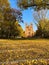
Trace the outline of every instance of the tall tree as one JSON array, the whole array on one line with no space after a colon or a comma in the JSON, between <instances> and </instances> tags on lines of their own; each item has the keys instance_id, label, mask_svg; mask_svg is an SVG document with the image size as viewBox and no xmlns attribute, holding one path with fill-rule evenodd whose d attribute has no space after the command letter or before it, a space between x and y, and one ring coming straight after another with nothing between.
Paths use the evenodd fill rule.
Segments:
<instances>
[{"instance_id":1,"label":"tall tree","mask_svg":"<svg viewBox=\"0 0 49 65\"><path fill-rule=\"evenodd\" d=\"M19 10L15 9L8 8L4 8L3 10L4 12L3 16L4 18L2 23L1 21L1 27L0 25L1 31L0 29L1 33L1 37L6 38L10 38L12 35L13 37L18 35L20 33L17 28L17 25L15 30L15 24L16 20L19 22L23 22L22 19L22 14Z\"/></svg>"},{"instance_id":2,"label":"tall tree","mask_svg":"<svg viewBox=\"0 0 49 65\"><path fill-rule=\"evenodd\" d=\"M35 11L33 15L35 20L36 20L35 24L36 24L38 29L36 33L36 35L43 37L49 37L49 33L48 35L49 31L48 28L49 30L49 25L48 27L49 23L49 21L46 17L47 13L48 10L46 9L41 9L43 10ZM47 29L46 30L46 28L47 28Z\"/></svg>"},{"instance_id":3,"label":"tall tree","mask_svg":"<svg viewBox=\"0 0 49 65\"><path fill-rule=\"evenodd\" d=\"M36 32L36 34L37 36L49 38L49 20L47 19L46 18L44 22L44 20L40 20L39 22L38 29Z\"/></svg>"},{"instance_id":4,"label":"tall tree","mask_svg":"<svg viewBox=\"0 0 49 65\"><path fill-rule=\"evenodd\" d=\"M18 22L23 22L22 18L22 14L21 11L20 11L16 9L10 8L10 6L8 0L3 0L5 1L1 0L0 1L0 39L1 37L4 38L11 38L12 35L13 37L19 35L20 32L19 31L17 27L18 26L15 26L16 19Z\"/></svg>"},{"instance_id":5,"label":"tall tree","mask_svg":"<svg viewBox=\"0 0 49 65\"><path fill-rule=\"evenodd\" d=\"M10 7L8 0L3 0L5 1L1 0L0 1L0 36L2 33L2 25L4 21L4 8L9 7Z\"/></svg>"},{"instance_id":6,"label":"tall tree","mask_svg":"<svg viewBox=\"0 0 49 65\"><path fill-rule=\"evenodd\" d=\"M46 7L46 9L42 9L38 11L34 11L33 16L36 21L35 23L37 26L40 22L38 21L43 20L45 21L48 10Z\"/></svg>"}]
</instances>

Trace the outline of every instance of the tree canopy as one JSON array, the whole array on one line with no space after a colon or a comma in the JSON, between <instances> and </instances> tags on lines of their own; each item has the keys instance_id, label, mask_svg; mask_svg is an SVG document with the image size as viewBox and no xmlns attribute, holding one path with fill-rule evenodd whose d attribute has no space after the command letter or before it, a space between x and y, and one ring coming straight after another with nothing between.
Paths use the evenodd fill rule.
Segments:
<instances>
[{"instance_id":1,"label":"tree canopy","mask_svg":"<svg viewBox=\"0 0 49 65\"><path fill-rule=\"evenodd\" d=\"M21 33L22 29L20 25L19 26L19 22L23 22L22 18L22 14L21 11L10 7L10 5L8 1L9 0L3 0L5 1L1 0L0 1L0 38L16 38L14 37L20 35L21 37ZM16 21L17 23L15 26Z\"/></svg>"},{"instance_id":2,"label":"tree canopy","mask_svg":"<svg viewBox=\"0 0 49 65\"><path fill-rule=\"evenodd\" d=\"M38 10L44 8L44 9L47 8L49 9L49 0L17 0L18 6L23 9L27 9L29 7L33 7L33 8Z\"/></svg>"},{"instance_id":3,"label":"tree canopy","mask_svg":"<svg viewBox=\"0 0 49 65\"><path fill-rule=\"evenodd\" d=\"M41 9L43 10L35 11L34 10L34 15L33 13L34 18L36 21L37 22L33 22L37 25L37 28L36 35L42 37L49 37L49 19L46 17L48 9Z\"/></svg>"},{"instance_id":4,"label":"tree canopy","mask_svg":"<svg viewBox=\"0 0 49 65\"><path fill-rule=\"evenodd\" d=\"M41 37L48 38L49 38L49 20L47 19L43 20L40 20L39 23L38 30L36 31L36 35Z\"/></svg>"},{"instance_id":5,"label":"tree canopy","mask_svg":"<svg viewBox=\"0 0 49 65\"><path fill-rule=\"evenodd\" d=\"M23 22L22 18L22 14L21 11L17 10L18 9L8 8L4 8L3 12L4 10L4 19L8 21L14 21L18 20L19 22Z\"/></svg>"},{"instance_id":6,"label":"tree canopy","mask_svg":"<svg viewBox=\"0 0 49 65\"><path fill-rule=\"evenodd\" d=\"M0 0L0 9L2 9L6 7L10 7L9 1L7 0L2 1L4 0Z\"/></svg>"}]
</instances>

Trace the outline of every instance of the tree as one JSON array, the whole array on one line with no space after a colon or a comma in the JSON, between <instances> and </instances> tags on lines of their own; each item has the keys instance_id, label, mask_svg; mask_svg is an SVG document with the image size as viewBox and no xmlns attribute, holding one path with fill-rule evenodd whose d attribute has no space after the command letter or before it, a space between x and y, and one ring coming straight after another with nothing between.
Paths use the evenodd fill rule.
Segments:
<instances>
[{"instance_id":1,"label":"tree","mask_svg":"<svg viewBox=\"0 0 49 65\"><path fill-rule=\"evenodd\" d=\"M45 21L48 10L47 7L46 9L42 9L38 11L34 11L33 16L36 21L37 22L33 22L38 26L39 23L40 25L40 22L38 21L43 20Z\"/></svg>"},{"instance_id":2,"label":"tree","mask_svg":"<svg viewBox=\"0 0 49 65\"><path fill-rule=\"evenodd\" d=\"M49 38L49 20L45 19L45 22L44 20L40 20L40 25L38 26L38 30L36 31L36 35L42 37Z\"/></svg>"},{"instance_id":3,"label":"tree","mask_svg":"<svg viewBox=\"0 0 49 65\"><path fill-rule=\"evenodd\" d=\"M37 25L37 29L39 29L36 31L36 34L37 36L41 36L41 37L48 37L49 36L49 34L46 34L49 33L48 29L49 29L49 26L48 26L49 24L48 24L49 23L49 20L46 18L47 12L48 10L47 9L42 9L42 10L36 11L34 12L33 16L34 16L34 19L37 21L35 23ZM47 29L46 29L47 28ZM47 31L46 31L47 30Z\"/></svg>"},{"instance_id":4,"label":"tree","mask_svg":"<svg viewBox=\"0 0 49 65\"><path fill-rule=\"evenodd\" d=\"M46 9L44 8L49 8L49 1L47 0L17 0L18 6L23 9L25 9L29 7L33 7L34 9L38 9L38 10L42 8Z\"/></svg>"},{"instance_id":5,"label":"tree","mask_svg":"<svg viewBox=\"0 0 49 65\"><path fill-rule=\"evenodd\" d=\"M15 26L16 21L21 22L23 22L22 18L22 14L21 11L20 11L16 9L10 8L10 6L8 0L4 0L4 3L3 0L0 0L0 38L13 38L11 37L15 38L14 37L19 35L20 32L19 31L17 27L18 26Z\"/></svg>"},{"instance_id":6,"label":"tree","mask_svg":"<svg viewBox=\"0 0 49 65\"><path fill-rule=\"evenodd\" d=\"M24 32L21 26L18 22L15 22L15 30L19 31L18 32L18 34L16 35L23 37L23 32ZM16 31L16 33L17 33L17 32Z\"/></svg>"},{"instance_id":7,"label":"tree","mask_svg":"<svg viewBox=\"0 0 49 65\"><path fill-rule=\"evenodd\" d=\"M0 22L2 22L4 18L3 16L4 12L3 9L6 7L10 7L10 5L8 1L9 0L3 0L5 1L1 0L0 1Z\"/></svg>"},{"instance_id":8,"label":"tree","mask_svg":"<svg viewBox=\"0 0 49 65\"><path fill-rule=\"evenodd\" d=\"M0 29L1 33L2 34L0 34L2 38L9 38L13 37L14 39L14 36L18 36L20 32L19 33L19 29L17 29L17 25L15 30L15 23L17 19L17 22L23 22L22 18L22 14L19 10L8 8L4 8L3 11L5 13L3 15L4 19L3 17L3 22L1 22L1 27L0 25L1 31Z\"/></svg>"},{"instance_id":9,"label":"tree","mask_svg":"<svg viewBox=\"0 0 49 65\"><path fill-rule=\"evenodd\" d=\"M0 37L3 35L1 35L3 31L2 30L2 25L4 21L4 17L3 14L4 16L4 11L3 11L5 7L10 7L8 0L3 0L5 1L1 0L0 1Z\"/></svg>"},{"instance_id":10,"label":"tree","mask_svg":"<svg viewBox=\"0 0 49 65\"><path fill-rule=\"evenodd\" d=\"M4 8L3 12L4 10L4 20L9 21L14 21L18 20L19 22L23 22L22 18L22 14L21 11L17 10L18 9L8 8Z\"/></svg>"},{"instance_id":11,"label":"tree","mask_svg":"<svg viewBox=\"0 0 49 65\"><path fill-rule=\"evenodd\" d=\"M2 1L4 0L0 0L0 9L5 7L9 7L9 1L7 0Z\"/></svg>"}]
</instances>

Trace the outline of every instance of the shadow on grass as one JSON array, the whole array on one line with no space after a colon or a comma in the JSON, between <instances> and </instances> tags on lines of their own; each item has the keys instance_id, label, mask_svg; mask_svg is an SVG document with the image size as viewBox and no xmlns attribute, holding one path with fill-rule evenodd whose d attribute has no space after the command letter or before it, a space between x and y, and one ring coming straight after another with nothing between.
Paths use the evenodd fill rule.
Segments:
<instances>
[{"instance_id":1,"label":"shadow on grass","mask_svg":"<svg viewBox=\"0 0 49 65\"><path fill-rule=\"evenodd\" d=\"M37 37L27 38L21 37L23 38L0 38L1 39L13 40L49 40L49 38L43 38Z\"/></svg>"}]
</instances>

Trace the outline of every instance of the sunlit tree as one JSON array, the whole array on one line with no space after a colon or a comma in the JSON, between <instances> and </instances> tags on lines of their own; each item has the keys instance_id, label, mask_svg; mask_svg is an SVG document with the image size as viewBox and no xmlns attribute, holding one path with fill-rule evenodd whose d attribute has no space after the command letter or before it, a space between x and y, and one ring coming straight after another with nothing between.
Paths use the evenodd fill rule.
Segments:
<instances>
[{"instance_id":1,"label":"sunlit tree","mask_svg":"<svg viewBox=\"0 0 49 65\"><path fill-rule=\"evenodd\" d=\"M38 29L36 33L38 37L39 36L44 37L49 37L49 33L48 35L49 31L49 29L48 31L49 27L48 24L49 26L49 21L47 17L46 19L47 11L49 10L45 9L41 9L43 10L35 11L33 15L35 20L36 20L35 24L37 25L37 29Z\"/></svg>"}]
</instances>

